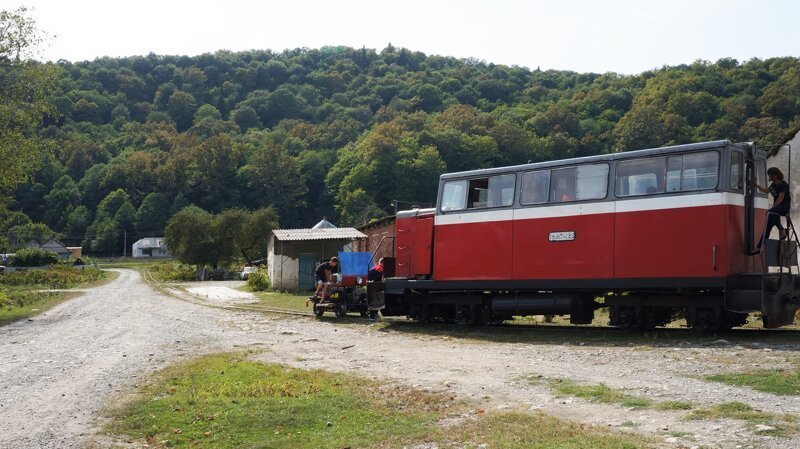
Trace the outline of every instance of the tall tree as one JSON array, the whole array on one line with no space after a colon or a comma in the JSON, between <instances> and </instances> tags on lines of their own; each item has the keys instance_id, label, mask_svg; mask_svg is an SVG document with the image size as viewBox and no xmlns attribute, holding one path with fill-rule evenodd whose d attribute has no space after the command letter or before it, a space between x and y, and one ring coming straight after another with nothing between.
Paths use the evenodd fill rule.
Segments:
<instances>
[{"instance_id":1,"label":"tall tree","mask_svg":"<svg viewBox=\"0 0 800 449\"><path fill-rule=\"evenodd\" d=\"M29 15L25 7L10 11L4 10L0 11L0 159L4 165L0 173L0 207L2 207L11 188L27 180L34 170L41 144L35 135L36 128L41 124L46 115L54 112L54 107L50 101L59 67L52 65L45 65L34 62L30 58L43 39L43 35L37 28L34 20Z\"/></svg>"}]
</instances>

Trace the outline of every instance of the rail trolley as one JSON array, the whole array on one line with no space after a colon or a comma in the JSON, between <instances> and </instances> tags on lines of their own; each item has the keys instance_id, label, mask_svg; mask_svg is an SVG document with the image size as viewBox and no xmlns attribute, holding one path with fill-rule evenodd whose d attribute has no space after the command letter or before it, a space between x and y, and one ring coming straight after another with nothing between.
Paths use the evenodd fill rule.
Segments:
<instances>
[{"instance_id":1,"label":"rail trolley","mask_svg":"<svg viewBox=\"0 0 800 449\"><path fill-rule=\"evenodd\" d=\"M769 198L754 187L767 184L765 152L752 143L708 142L506 167L445 174L441 175L436 208L399 211L396 218L395 260L380 288L384 316L406 316L419 320L443 320L480 323L498 322L519 315L568 315L573 324L590 324L598 307L609 307L610 326L652 328L684 317L689 327L703 329L725 329L745 324L750 312L760 312L765 327L772 328L793 323L800 300L800 278L797 271L797 234L791 228L789 241L767 240L762 252L755 248L764 227Z\"/></svg>"}]
</instances>

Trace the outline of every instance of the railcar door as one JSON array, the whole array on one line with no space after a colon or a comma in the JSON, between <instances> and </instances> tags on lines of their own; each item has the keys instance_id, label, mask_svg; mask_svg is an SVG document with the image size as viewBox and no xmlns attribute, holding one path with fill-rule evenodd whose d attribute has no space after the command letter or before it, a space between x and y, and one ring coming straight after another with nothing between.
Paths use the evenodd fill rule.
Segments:
<instances>
[{"instance_id":1,"label":"railcar door","mask_svg":"<svg viewBox=\"0 0 800 449\"><path fill-rule=\"evenodd\" d=\"M522 174L520 193L520 208L514 210L514 279L602 279L613 277L614 201L607 201L609 165L605 163L529 171Z\"/></svg>"},{"instance_id":2,"label":"railcar door","mask_svg":"<svg viewBox=\"0 0 800 449\"><path fill-rule=\"evenodd\" d=\"M712 150L683 154L662 155L618 161L615 187L617 199L615 221L615 273L617 278L674 278L718 277L727 269L722 265L727 262L724 242L726 219L723 193L719 191L721 150Z\"/></svg>"},{"instance_id":3,"label":"railcar door","mask_svg":"<svg viewBox=\"0 0 800 449\"><path fill-rule=\"evenodd\" d=\"M513 206L516 180L515 174L500 174L488 176L476 176L468 179L448 180L444 182L435 221L434 246L434 263L433 274L436 280L498 280L511 278L512 265Z\"/></svg>"}]
</instances>

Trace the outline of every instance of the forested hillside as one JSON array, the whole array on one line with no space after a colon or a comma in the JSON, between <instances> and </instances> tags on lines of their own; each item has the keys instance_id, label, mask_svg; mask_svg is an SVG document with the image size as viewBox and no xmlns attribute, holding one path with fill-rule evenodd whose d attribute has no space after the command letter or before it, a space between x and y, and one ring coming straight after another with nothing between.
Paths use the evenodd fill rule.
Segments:
<instances>
[{"instance_id":1,"label":"forested hillside","mask_svg":"<svg viewBox=\"0 0 800 449\"><path fill-rule=\"evenodd\" d=\"M419 204L434 203L438 176L446 172L717 139L776 143L800 122L800 60L791 57L743 62L730 59L664 68L632 76L532 70L424 54L390 46L380 51L337 47L284 51L219 52L195 57L154 55L76 63L60 62L54 112L47 115L38 135L43 143L42 161L32 181L16 188L10 208L0 225L0 235L15 239L46 238L52 230L66 242L97 254L120 253L124 232L130 240L143 235L161 235L170 215L191 204L213 213L237 207L252 210L273 206L282 227L310 227L324 215L339 226L356 225L391 212L393 200Z\"/></svg>"}]
</instances>

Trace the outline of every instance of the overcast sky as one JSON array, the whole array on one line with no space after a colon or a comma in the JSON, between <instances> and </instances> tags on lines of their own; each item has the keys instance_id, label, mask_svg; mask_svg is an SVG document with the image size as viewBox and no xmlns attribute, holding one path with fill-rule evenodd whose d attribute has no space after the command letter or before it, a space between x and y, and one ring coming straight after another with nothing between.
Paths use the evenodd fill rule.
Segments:
<instances>
[{"instance_id":1,"label":"overcast sky","mask_svg":"<svg viewBox=\"0 0 800 449\"><path fill-rule=\"evenodd\" d=\"M533 68L632 74L667 65L731 57L744 61L755 57L800 56L800 0L791 0L490 0L390 0L285 0L281 1L209 0L147 0L125 1L103 0L0 0L0 10L28 6L42 29L55 36L41 54L42 59L78 61L105 56L145 55L149 53L193 55L220 50L319 48L323 46L340 45L381 50L389 44L425 53L484 60L493 63Z\"/></svg>"}]
</instances>

